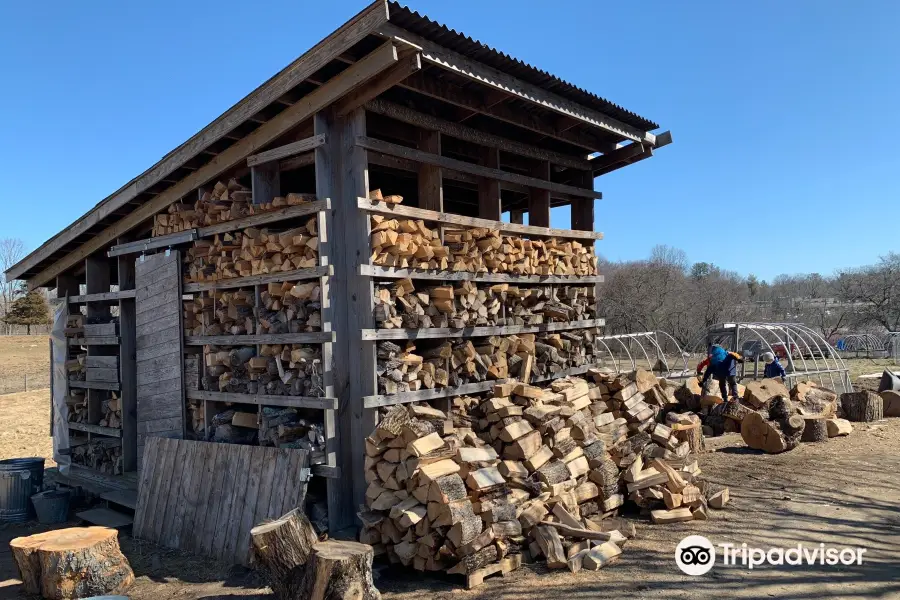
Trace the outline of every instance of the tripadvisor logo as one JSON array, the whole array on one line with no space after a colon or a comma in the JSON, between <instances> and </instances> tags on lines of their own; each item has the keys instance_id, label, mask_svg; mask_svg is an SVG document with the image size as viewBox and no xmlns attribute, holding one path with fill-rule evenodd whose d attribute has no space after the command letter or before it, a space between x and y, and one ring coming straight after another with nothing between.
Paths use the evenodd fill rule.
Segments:
<instances>
[{"instance_id":1,"label":"tripadvisor logo","mask_svg":"<svg viewBox=\"0 0 900 600\"><path fill-rule=\"evenodd\" d=\"M675 557L677 566L685 573L691 575L701 575L710 571L715 564L717 553L721 558L721 564L725 566L742 566L751 570L762 565L822 565L833 566L842 565L849 566L863 564L863 556L867 549L851 547L840 548L827 546L821 543L813 546L808 546L801 543L789 548L773 548L765 549L749 547L746 543L739 545L726 543L714 545L706 537L693 535L681 540L676 548Z\"/></svg>"}]
</instances>

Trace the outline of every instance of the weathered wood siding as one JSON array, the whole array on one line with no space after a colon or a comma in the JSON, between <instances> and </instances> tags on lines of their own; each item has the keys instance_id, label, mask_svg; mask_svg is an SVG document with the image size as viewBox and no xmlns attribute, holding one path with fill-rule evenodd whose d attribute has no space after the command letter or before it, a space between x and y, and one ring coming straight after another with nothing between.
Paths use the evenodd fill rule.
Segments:
<instances>
[{"instance_id":1,"label":"weathered wood siding","mask_svg":"<svg viewBox=\"0 0 900 600\"><path fill-rule=\"evenodd\" d=\"M144 448L149 437L184 438L184 395L182 366L183 348L181 302L180 252L172 251L167 255L163 253L137 259L135 276L136 334L137 437L138 469L143 466Z\"/></svg>"},{"instance_id":2,"label":"weathered wood siding","mask_svg":"<svg viewBox=\"0 0 900 600\"><path fill-rule=\"evenodd\" d=\"M162 438L148 438L145 450L145 467L141 473L133 531L136 538L149 540L167 547L193 552L227 562L248 564L249 530L267 519L274 519L301 505L305 497L309 470L309 456L306 450L224 444Z\"/></svg>"}]
</instances>

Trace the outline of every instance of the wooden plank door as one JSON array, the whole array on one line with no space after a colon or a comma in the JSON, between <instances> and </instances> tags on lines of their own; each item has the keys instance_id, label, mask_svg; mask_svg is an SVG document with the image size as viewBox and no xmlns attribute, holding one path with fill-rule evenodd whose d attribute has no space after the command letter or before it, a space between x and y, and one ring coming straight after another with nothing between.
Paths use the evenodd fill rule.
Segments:
<instances>
[{"instance_id":1,"label":"wooden plank door","mask_svg":"<svg viewBox=\"0 0 900 600\"><path fill-rule=\"evenodd\" d=\"M138 469L142 464L143 448L148 437L184 438L185 409L183 375L182 290L180 251L170 251L137 259L135 270L135 322L137 425L137 445Z\"/></svg>"}]
</instances>

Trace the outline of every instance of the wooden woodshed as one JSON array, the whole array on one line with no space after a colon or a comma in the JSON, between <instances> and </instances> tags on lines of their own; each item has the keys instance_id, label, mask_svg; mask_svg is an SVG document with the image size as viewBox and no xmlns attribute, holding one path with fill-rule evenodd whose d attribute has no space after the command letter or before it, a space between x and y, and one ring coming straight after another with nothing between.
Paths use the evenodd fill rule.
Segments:
<instances>
[{"instance_id":1,"label":"wooden woodshed","mask_svg":"<svg viewBox=\"0 0 900 600\"><path fill-rule=\"evenodd\" d=\"M142 174L135 177L6 272L8 277L50 289L67 305L67 389L53 391L67 398L72 479L133 497L145 464L160 457L143 456L149 437L209 441L206 459L215 460L215 440L303 452L312 474L308 495L325 508L332 533L356 525L355 513L365 494L365 439L376 423L379 406L430 400L445 409L454 395L488 390L495 379L454 384L406 376L401 391L380 391L376 347L381 342L427 344L527 332L598 330L602 318L535 325L411 328L376 322L377 288L408 281L422 288L468 282L477 287L507 284L524 288L594 287L601 279L594 261L589 273L569 269L572 247L588 250L603 236L594 230L595 178L645 158L672 140L651 121L392 2L377 0ZM278 485L289 487L299 463L288 454L267 466L249 447L239 459L219 458L195 484L224 496L229 489L256 485L254 510L243 487L228 501L209 500L206 513L219 515L219 528L242 520L241 505L252 522L291 505L291 495L276 500ZM537 267L527 258L497 258L496 253L539 246L562 262ZM572 220L566 229L550 229L551 207L570 206ZM466 242L472 229L497 238L490 260L482 260L489 246ZM190 478L179 454L167 469L171 482ZM532 382L587 370L583 363L533 377ZM392 233L376 241L372 228Z\"/></svg>"}]
</instances>

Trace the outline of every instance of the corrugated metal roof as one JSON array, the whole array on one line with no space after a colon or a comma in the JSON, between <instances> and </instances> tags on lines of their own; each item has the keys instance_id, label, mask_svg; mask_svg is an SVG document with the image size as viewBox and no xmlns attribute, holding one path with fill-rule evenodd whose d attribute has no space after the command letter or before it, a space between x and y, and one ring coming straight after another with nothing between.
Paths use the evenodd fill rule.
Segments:
<instances>
[{"instance_id":1,"label":"corrugated metal roof","mask_svg":"<svg viewBox=\"0 0 900 600\"><path fill-rule=\"evenodd\" d=\"M390 12L389 20L398 26L467 57L482 63L572 101L605 114L622 122L645 131L656 129L659 125L620 106L537 68L428 18L392 0L389 4Z\"/></svg>"}]
</instances>

